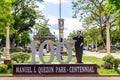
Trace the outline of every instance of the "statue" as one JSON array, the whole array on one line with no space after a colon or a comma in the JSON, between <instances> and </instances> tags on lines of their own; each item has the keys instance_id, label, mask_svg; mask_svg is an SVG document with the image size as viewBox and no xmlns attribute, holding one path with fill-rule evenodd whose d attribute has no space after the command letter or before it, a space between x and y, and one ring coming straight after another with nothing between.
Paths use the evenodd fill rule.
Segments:
<instances>
[{"instance_id":1,"label":"statue","mask_svg":"<svg viewBox=\"0 0 120 80\"><path fill-rule=\"evenodd\" d=\"M76 55L77 63L82 63L82 59L83 51L84 40L82 36L80 36L81 32L82 31L77 31L77 36L72 38L74 39L72 40L75 40L75 49Z\"/></svg>"}]
</instances>

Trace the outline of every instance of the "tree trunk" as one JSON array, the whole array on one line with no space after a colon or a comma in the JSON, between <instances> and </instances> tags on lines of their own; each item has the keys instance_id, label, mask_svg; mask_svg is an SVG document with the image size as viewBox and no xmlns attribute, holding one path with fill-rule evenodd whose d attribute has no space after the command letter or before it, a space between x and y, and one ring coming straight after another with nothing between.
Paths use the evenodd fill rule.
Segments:
<instances>
[{"instance_id":1,"label":"tree trunk","mask_svg":"<svg viewBox=\"0 0 120 80\"><path fill-rule=\"evenodd\" d=\"M14 35L12 38L11 43L11 49L14 50L15 48L15 42L16 40L18 35Z\"/></svg>"},{"instance_id":2,"label":"tree trunk","mask_svg":"<svg viewBox=\"0 0 120 80\"><path fill-rule=\"evenodd\" d=\"M106 46L107 50L107 53L110 54L110 24L108 20L106 22L106 44L107 48Z\"/></svg>"},{"instance_id":3,"label":"tree trunk","mask_svg":"<svg viewBox=\"0 0 120 80\"><path fill-rule=\"evenodd\" d=\"M94 43L92 39L92 51L94 48Z\"/></svg>"},{"instance_id":4,"label":"tree trunk","mask_svg":"<svg viewBox=\"0 0 120 80\"><path fill-rule=\"evenodd\" d=\"M87 40L87 50L89 50L89 45Z\"/></svg>"},{"instance_id":5,"label":"tree trunk","mask_svg":"<svg viewBox=\"0 0 120 80\"><path fill-rule=\"evenodd\" d=\"M103 49L106 49L106 40L105 27L105 23L103 26L102 19L100 16L100 20L99 18L100 22L100 32L102 39L103 43L102 44ZM101 14L99 15L101 16ZM101 13L101 10L100 11Z\"/></svg>"},{"instance_id":6,"label":"tree trunk","mask_svg":"<svg viewBox=\"0 0 120 80\"><path fill-rule=\"evenodd\" d=\"M105 48L106 50L106 39L105 28L104 30L103 26L101 26L100 31L103 43L102 45L104 50Z\"/></svg>"},{"instance_id":7,"label":"tree trunk","mask_svg":"<svg viewBox=\"0 0 120 80\"><path fill-rule=\"evenodd\" d=\"M97 39L96 42L96 52L98 50L97 45Z\"/></svg>"}]
</instances>

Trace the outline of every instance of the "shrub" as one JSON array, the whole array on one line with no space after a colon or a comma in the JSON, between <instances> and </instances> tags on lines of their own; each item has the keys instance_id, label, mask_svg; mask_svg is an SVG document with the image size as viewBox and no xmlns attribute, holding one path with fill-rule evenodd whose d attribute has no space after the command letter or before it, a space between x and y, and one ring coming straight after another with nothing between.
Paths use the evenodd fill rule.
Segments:
<instances>
[{"instance_id":1,"label":"shrub","mask_svg":"<svg viewBox=\"0 0 120 80\"><path fill-rule=\"evenodd\" d=\"M111 55L109 54L105 56L101 59L104 61L111 63L113 63L114 57Z\"/></svg>"},{"instance_id":2,"label":"shrub","mask_svg":"<svg viewBox=\"0 0 120 80\"><path fill-rule=\"evenodd\" d=\"M113 61L115 71L116 70L118 69L118 65L120 64L120 59L119 58L115 58Z\"/></svg>"},{"instance_id":3,"label":"shrub","mask_svg":"<svg viewBox=\"0 0 120 80\"><path fill-rule=\"evenodd\" d=\"M102 63L102 67L107 68L108 69L113 68L113 64L114 58L112 55L109 54L105 56L101 59L105 62Z\"/></svg>"},{"instance_id":4,"label":"shrub","mask_svg":"<svg viewBox=\"0 0 120 80\"><path fill-rule=\"evenodd\" d=\"M2 73L7 72L8 66L4 64L0 64L0 73Z\"/></svg>"},{"instance_id":5,"label":"shrub","mask_svg":"<svg viewBox=\"0 0 120 80\"><path fill-rule=\"evenodd\" d=\"M12 52L11 57L12 60L17 62L18 63L24 63L28 61L30 57L30 54L22 52L15 52L17 53L13 53Z\"/></svg>"},{"instance_id":6,"label":"shrub","mask_svg":"<svg viewBox=\"0 0 120 80\"><path fill-rule=\"evenodd\" d=\"M7 63L8 69L14 68L13 67L13 63L12 62L8 64Z\"/></svg>"},{"instance_id":7,"label":"shrub","mask_svg":"<svg viewBox=\"0 0 120 80\"><path fill-rule=\"evenodd\" d=\"M116 58L113 60L113 64L120 64L120 59L118 58Z\"/></svg>"},{"instance_id":8,"label":"shrub","mask_svg":"<svg viewBox=\"0 0 120 80\"><path fill-rule=\"evenodd\" d=\"M2 57L2 53L0 53L0 59Z\"/></svg>"},{"instance_id":9,"label":"shrub","mask_svg":"<svg viewBox=\"0 0 120 80\"><path fill-rule=\"evenodd\" d=\"M110 63L105 61L100 65L103 67L107 69L113 68L113 65Z\"/></svg>"}]
</instances>

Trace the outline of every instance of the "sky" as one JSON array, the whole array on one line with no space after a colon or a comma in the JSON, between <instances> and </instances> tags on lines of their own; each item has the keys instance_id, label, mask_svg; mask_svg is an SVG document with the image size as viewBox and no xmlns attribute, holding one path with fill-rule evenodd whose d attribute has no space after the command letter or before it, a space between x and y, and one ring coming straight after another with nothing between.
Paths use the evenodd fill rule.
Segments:
<instances>
[{"instance_id":1,"label":"sky","mask_svg":"<svg viewBox=\"0 0 120 80\"><path fill-rule=\"evenodd\" d=\"M55 31L55 34L58 38L59 32L58 26L59 12L59 4L60 0L44 0L44 3L38 4L37 5L39 6L39 10L42 10L43 12L43 13L48 20L49 18L49 22L47 23L51 26L49 26L51 33L54 33ZM61 18L65 19L64 20L64 38L68 38L67 37L71 31L72 32L74 30L81 30L82 28L82 21L81 23L78 19L72 18L72 14L73 16L72 11L73 13L72 9L72 2L71 4L72 0L61 0Z\"/></svg>"}]
</instances>

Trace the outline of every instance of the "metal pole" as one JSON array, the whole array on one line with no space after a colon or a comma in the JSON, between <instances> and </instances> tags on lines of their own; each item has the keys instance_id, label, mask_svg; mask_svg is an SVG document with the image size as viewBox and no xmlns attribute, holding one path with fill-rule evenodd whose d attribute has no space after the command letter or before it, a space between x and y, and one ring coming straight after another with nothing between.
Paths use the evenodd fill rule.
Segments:
<instances>
[{"instance_id":1,"label":"metal pole","mask_svg":"<svg viewBox=\"0 0 120 80\"><path fill-rule=\"evenodd\" d=\"M63 41L64 37L63 39L64 27L64 20L65 19L61 18L61 0L60 0L59 7L59 17L58 21L59 29L59 41L60 43L63 42ZM64 52L63 45L61 44L62 45L61 50L61 54ZM62 55L61 58L62 60Z\"/></svg>"},{"instance_id":2,"label":"metal pole","mask_svg":"<svg viewBox=\"0 0 120 80\"><path fill-rule=\"evenodd\" d=\"M59 17L61 20L61 0L60 0L59 7Z\"/></svg>"}]
</instances>

